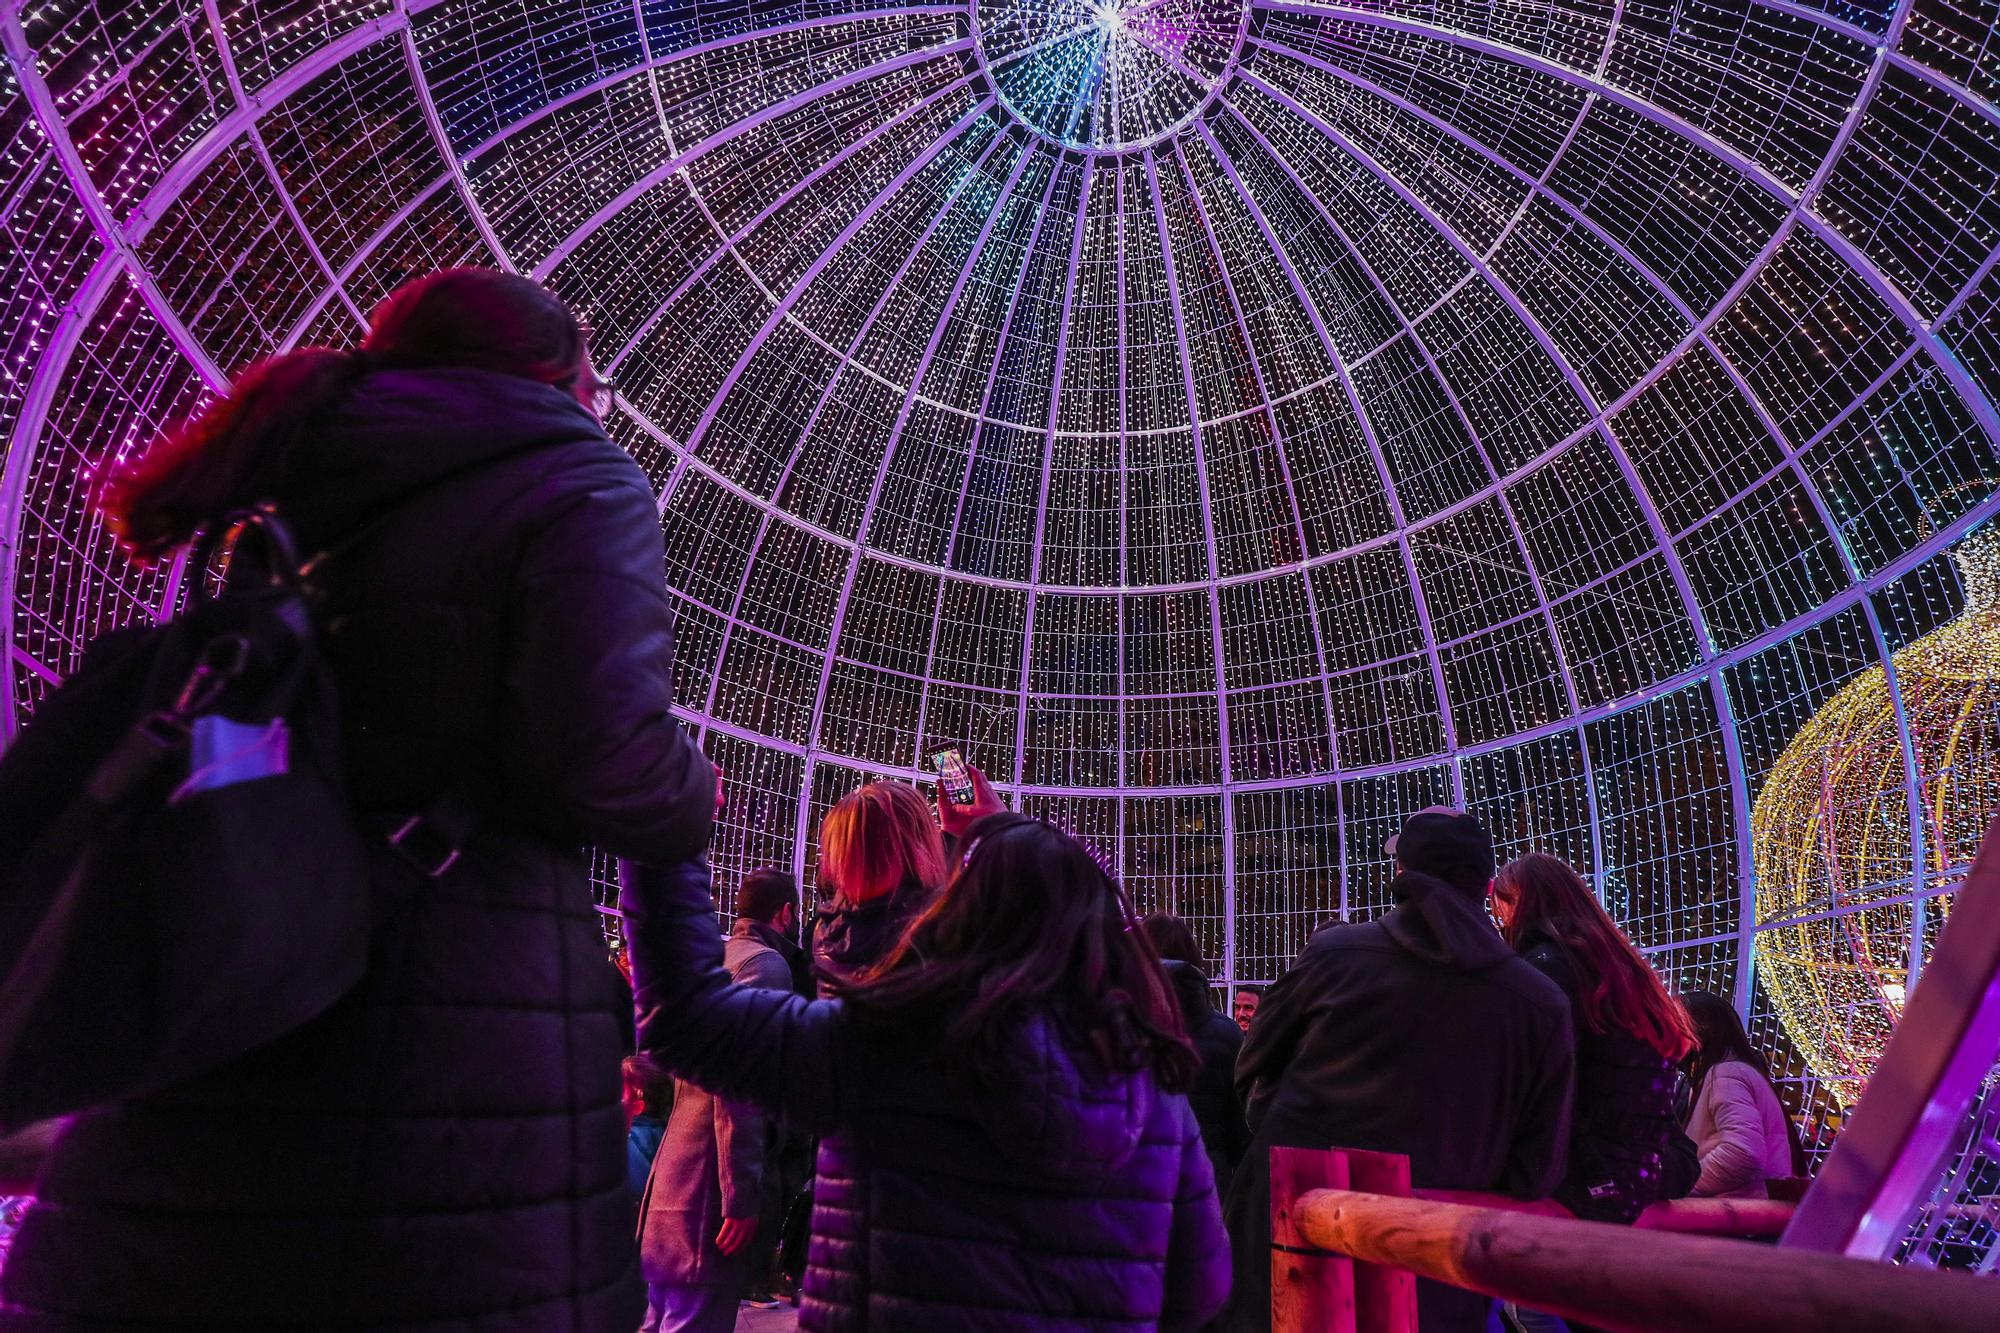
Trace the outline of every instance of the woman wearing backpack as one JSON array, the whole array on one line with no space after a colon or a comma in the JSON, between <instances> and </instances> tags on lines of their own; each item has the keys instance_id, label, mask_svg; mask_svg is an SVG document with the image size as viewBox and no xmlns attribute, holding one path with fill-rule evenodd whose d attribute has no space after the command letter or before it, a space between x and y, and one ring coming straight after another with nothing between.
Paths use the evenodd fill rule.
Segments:
<instances>
[{"instance_id":1,"label":"woman wearing backpack","mask_svg":"<svg viewBox=\"0 0 2000 1333\"><path fill-rule=\"evenodd\" d=\"M596 415L602 397L577 319L537 283L496 272L457 269L408 283L379 307L360 351L300 350L251 367L226 397L112 478L103 502L113 529L134 556L160 560L234 509L270 499L309 550L333 550L322 571L324 651L339 686L347 786L369 832L373 932L368 968L358 987L309 1024L188 1084L79 1115L58 1143L0 1282L0 1328L39 1331L110 1327L632 1330L644 1309L634 1256L619 1075L630 999L606 957L580 846L667 862L698 856L706 846L716 798L713 772L670 714L671 622L656 505L641 468L608 439ZM443 797L468 815L436 818Z\"/></svg>"},{"instance_id":2,"label":"woman wearing backpack","mask_svg":"<svg viewBox=\"0 0 2000 1333\"><path fill-rule=\"evenodd\" d=\"M1208 1158L1185 1096L1197 1068L1165 976L1121 889L1076 842L1041 822L996 808L965 827L958 871L883 960L827 1001L729 985L713 923L705 864L629 869L621 896L634 962L642 1051L688 1079L823 1134L799 1326L814 1333L930 1333L945 1329L1178 1330L1198 1328L1220 1307L1229 1286L1228 1251Z\"/></svg>"}]
</instances>

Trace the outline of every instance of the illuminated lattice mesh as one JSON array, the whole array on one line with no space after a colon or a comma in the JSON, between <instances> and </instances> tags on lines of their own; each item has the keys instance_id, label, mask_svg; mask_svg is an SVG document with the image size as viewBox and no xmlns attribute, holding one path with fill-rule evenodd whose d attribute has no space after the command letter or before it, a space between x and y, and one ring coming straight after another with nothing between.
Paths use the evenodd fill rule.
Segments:
<instances>
[{"instance_id":1,"label":"illuminated lattice mesh","mask_svg":"<svg viewBox=\"0 0 2000 1333\"><path fill-rule=\"evenodd\" d=\"M586 314L622 402L609 425L658 488L679 622L678 698L736 788L717 863L809 866L826 806L868 774L916 775L929 749L956 745L1031 810L1067 824L1118 866L1142 902L1187 914L1225 976L1269 981L1322 919L1379 913L1389 900L1382 841L1413 808L1459 800L1491 821L1508 852L1547 847L1573 860L1673 981L1737 996L1802 1108L1836 1119L1854 1069L1830 1038L1878 1040L1992 799L1993 716L1930 666L1968 601L1950 551L1994 511L2000 380L2000 63L1990 7L1963 0L1625 0L1624 4L1255 0L755 0L0 0L0 595L6 626L0 728L20 726L94 633L174 606L182 575L123 563L86 504L97 470L268 352L356 338L366 310L405 277L445 264L504 265L544 279Z\"/></svg>"}]
</instances>

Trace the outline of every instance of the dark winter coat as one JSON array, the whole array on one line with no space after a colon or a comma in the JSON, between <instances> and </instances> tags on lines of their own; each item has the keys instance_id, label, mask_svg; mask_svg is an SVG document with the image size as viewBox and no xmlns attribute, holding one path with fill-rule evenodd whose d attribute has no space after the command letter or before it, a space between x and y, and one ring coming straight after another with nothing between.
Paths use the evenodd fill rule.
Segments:
<instances>
[{"instance_id":1,"label":"dark winter coat","mask_svg":"<svg viewBox=\"0 0 2000 1333\"><path fill-rule=\"evenodd\" d=\"M1165 965L1179 1004L1183 1023L1201 1061L1195 1084L1188 1094L1214 1172L1219 1196L1226 1196L1233 1170L1247 1149L1250 1135L1234 1086L1235 1065L1245 1037L1234 1020L1213 1007L1209 979L1197 969L1183 962L1168 960Z\"/></svg>"},{"instance_id":2,"label":"dark winter coat","mask_svg":"<svg viewBox=\"0 0 2000 1333\"><path fill-rule=\"evenodd\" d=\"M1553 941L1537 936L1520 951L1524 959L1557 984L1571 1001L1578 1063L1566 1173L1552 1196L1576 1215L1629 1225L1649 1203L1687 1195L1694 1185L1694 1150L1680 1127L1675 1111L1678 1065L1626 1031L1600 1033L1590 1030L1576 1004L1578 981L1569 959Z\"/></svg>"},{"instance_id":3,"label":"dark winter coat","mask_svg":"<svg viewBox=\"0 0 2000 1333\"><path fill-rule=\"evenodd\" d=\"M579 405L554 388L496 373L455 370L372 373L322 425L295 485L278 498L313 550L413 496L335 563L328 650L341 686L352 795L377 823L427 806L460 775L479 775L487 816L448 874L428 881L379 844L370 879L378 917L368 973L358 989L308 1026L194 1083L77 1118L59 1144L3 1274L9 1329L358 1327L498 1333L633 1329L641 1312L619 1081L630 1001L607 956L580 848L589 841L623 854L676 860L702 851L713 815L713 773L670 714L671 623L656 508L644 475Z\"/></svg>"},{"instance_id":4,"label":"dark winter coat","mask_svg":"<svg viewBox=\"0 0 2000 1333\"><path fill-rule=\"evenodd\" d=\"M775 1142L772 1120L754 1105L715 1096L695 1085L676 1081L674 1105L659 1152L655 1156L640 1214L641 1265L646 1282L720 1286L739 1286L747 1275L743 1263L755 1247L725 1257L715 1243L723 1219L759 1218L763 1211L767 1167ZM738 919L724 947L724 965L735 985L791 992L793 976L782 955L750 933L756 924Z\"/></svg>"},{"instance_id":5,"label":"dark winter coat","mask_svg":"<svg viewBox=\"0 0 2000 1333\"><path fill-rule=\"evenodd\" d=\"M1219 1306L1227 1290L1226 1246L1207 1160L1186 1098L1162 1091L1150 1076L1099 1075L1044 1016L1018 1033L1018 1073L1000 1093L957 1093L924 1043L858 1024L842 1000L812 1000L730 986L709 921L707 868L699 863L668 869L630 869L621 898L634 962L642 1050L667 1067L823 1134L800 1327L822 1333L933 1333L937 1330L1170 1330L1197 1327Z\"/></svg>"},{"instance_id":6,"label":"dark winter coat","mask_svg":"<svg viewBox=\"0 0 2000 1333\"><path fill-rule=\"evenodd\" d=\"M812 961L821 997L833 994L841 983L885 958L912 920L928 906L932 896L917 882L907 881L892 892L855 905L836 898L820 904L813 925Z\"/></svg>"},{"instance_id":7,"label":"dark winter coat","mask_svg":"<svg viewBox=\"0 0 2000 1333\"><path fill-rule=\"evenodd\" d=\"M1408 1155L1414 1186L1500 1192L1528 1199L1545 1196L1563 1176L1574 1061L1569 1005L1559 988L1504 945L1475 898L1429 876L1404 873L1392 885L1399 904L1376 922L1328 927L1316 933L1291 969L1266 992L1239 1057L1236 1085L1246 1098L1253 1140L1227 1201L1237 1278L1229 1326L1244 1333L1269 1327L1269 1149L1273 1146L1364 1149ZM1486 1298L1439 1284L1420 1281L1418 1295L1423 1333L1483 1330Z\"/></svg>"}]
</instances>

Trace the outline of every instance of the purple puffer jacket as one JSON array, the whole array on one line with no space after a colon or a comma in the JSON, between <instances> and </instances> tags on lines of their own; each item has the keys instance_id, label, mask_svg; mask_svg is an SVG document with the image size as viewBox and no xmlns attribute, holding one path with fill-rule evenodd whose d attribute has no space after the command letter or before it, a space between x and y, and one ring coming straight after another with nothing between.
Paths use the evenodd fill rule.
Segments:
<instances>
[{"instance_id":1,"label":"purple puffer jacket","mask_svg":"<svg viewBox=\"0 0 2000 1333\"><path fill-rule=\"evenodd\" d=\"M1188 1102L1145 1076L1094 1077L1049 1019L1037 1019L1020 1032L1018 1075L1002 1093L975 1100L955 1091L922 1045L854 1023L842 1003L729 986L712 927L707 866L698 862L666 869L626 866L621 897L634 966L641 1049L689 1080L777 1112L802 1129L823 1133L800 1327L821 1333L963 1330L1192 1330L1216 1312L1228 1293L1228 1252L1210 1167Z\"/></svg>"}]
</instances>

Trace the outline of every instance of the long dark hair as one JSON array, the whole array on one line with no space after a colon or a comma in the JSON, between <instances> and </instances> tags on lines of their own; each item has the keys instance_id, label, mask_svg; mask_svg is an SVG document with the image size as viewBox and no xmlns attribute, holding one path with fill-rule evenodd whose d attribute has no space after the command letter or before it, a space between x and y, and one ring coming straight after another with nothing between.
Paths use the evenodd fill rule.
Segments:
<instances>
[{"instance_id":1,"label":"long dark hair","mask_svg":"<svg viewBox=\"0 0 2000 1333\"><path fill-rule=\"evenodd\" d=\"M1185 920L1167 912L1153 912L1142 918L1141 928L1162 959L1183 962L1205 976L1209 975L1207 963L1189 925Z\"/></svg>"},{"instance_id":2,"label":"long dark hair","mask_svg":"<svg viewBox=\"0 0 2000 1333\"><path fill-rule=\"evenodd\" d=\"M1734 1060L1751 1066L1777 1096L1776 1085L1764 1056L1754 1046L1732 1002L1709 991L1692 991L1682 994L1683 1003L1693 1023L1698 1045L1689 1061L1690 1080L1697 1095L1710 1071L1717 1065ZM1794 1176L1807 1175L1807 1165L1799 1128L1788 1111L1785 1117Z\"/></svg>"},{"instance_id":3,"label":"long dark hair","mask_svg":"<svg viewBox=\"0 0 2000 1333\"><path fill-rule=\"evenodd\" d=\"M456 367L497 371L572 390L589 371L585 334L575 315L540 284L516 275L481 269L443 270L404 284L375 308L364 343L354 353L310 347L268 358L241 372L227 396L155 440L142 455L114 470L98 500L114 534L139 559L157 559L227 512L278 494L296 467L315 420L369 370Z\"/></svg>"},{"instance_id":4,"label":"long dark hair","mask_svg":"<svg viewBox=\"0 0 2000 1333\"><path fill-rule=\"evenodd\" d=\"M1169 1091L1185 1091L1195 1076L1199 1061L1181 1030L1179 1011L1156 953L1140 930L1125 892L1079 844L1050 826L1019 814L997 814L977 820L964 834L967 852L956 876L881 963L861 976L846 999L862 1022L891 1024L927 1032L951 1072L987 1089L1009 1081L1012 1033L1036 1012L1049 1013L1065 1032L1089 1050L1107 1074L1149 1072Z\"/></svg>"},{"instance_id":5,"label":"long dark hair","mask_svg":"<svg viewBox=\"0 0 2000 1333\"><path fill-rule=\"evenodd\" d=\"M1537 937L1549 939L1563 956L1578 983L1577 1009L1588 1029L1599 1034L1623 1030L1646 1044L1667 1060L1679 1063L1695 1049L1696 1033L1687 1013L1606 912L1574 869L1561 859L1544 853L1529 853L1504 866L1494 878L1493 893L1512 908L1503 936L1517 951Z\"/></svg>"}]
</instances>

